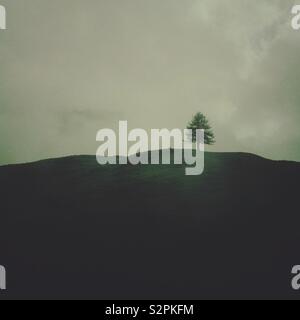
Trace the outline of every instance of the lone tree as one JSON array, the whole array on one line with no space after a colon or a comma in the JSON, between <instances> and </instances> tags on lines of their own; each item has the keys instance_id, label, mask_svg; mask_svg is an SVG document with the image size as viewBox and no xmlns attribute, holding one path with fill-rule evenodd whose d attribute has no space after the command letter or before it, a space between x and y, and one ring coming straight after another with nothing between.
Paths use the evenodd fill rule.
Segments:
<instances>
[{"instance_id":1,"label":"lone tree","mask_svg":"<svg viewBox=\"0 0 300 320\"><path fill-rule=\"evenodd\" d=\"M213 145L215 142L215 137L212 129L207 119L203 114L199 112L194 116L192 120L188 125L187 129L189 129L193 130L192 133L192 141L196 143L196 131L197 129L201 129L205 130L204 133L204 143L207 145Z\"/></svg>"}]
</instances>

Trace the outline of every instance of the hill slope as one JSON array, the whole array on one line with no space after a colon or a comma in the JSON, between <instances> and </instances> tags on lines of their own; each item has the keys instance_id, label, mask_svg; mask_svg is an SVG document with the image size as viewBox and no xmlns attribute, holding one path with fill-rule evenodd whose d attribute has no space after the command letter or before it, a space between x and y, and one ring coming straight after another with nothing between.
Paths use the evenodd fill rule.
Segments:
<instances>
[{"instance_id":1,"label":"hill slope","mask_svg":"<svg viewBox=\"0 0 300 320\"><path fill-rule=\"evenodd\" d=\"M292 291L290 286L292 265L300 264L299 248L300 240L299 226L300 218L297 200L299 193L300 164L288 162L275 162L247 154L221 154L207 153L205 173L197 177L184 176L184 166L98 166L94 157L86 156L47 160L31 164L0 167L0 190L1 194L0 213L1 223L0 246L0 264L5 265L9 274L8 290L1 298L52 298L153 299L250 298L299 298L300 294Z\"/></svg>"}]
</instances>

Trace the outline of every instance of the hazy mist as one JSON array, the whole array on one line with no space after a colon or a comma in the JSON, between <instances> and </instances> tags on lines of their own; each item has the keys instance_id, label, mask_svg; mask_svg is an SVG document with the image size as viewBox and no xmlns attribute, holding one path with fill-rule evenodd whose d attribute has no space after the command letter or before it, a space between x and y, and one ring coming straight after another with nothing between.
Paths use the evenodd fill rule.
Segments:
<instances>
[{"instance_id":1,"label":"hazy mist","mask_svg":"<svg viewBox=\"0 0 300 320\"><path fill-rule=\"evenodd\" d=\"M98 145L95 140L97 131L102 128L117 128L119 120L127 120L132 128L184 128L195 112L201 111L209 118L214 129L217 142L210 150L251 152L274 159L300 160L300 88L300 33L291 28L291 9L295 1L286 0L80 0L0 0L7 10L7 31L0 31L0 164L22 162L73 154L95 154Z\"/></svg>"}]
</instances>

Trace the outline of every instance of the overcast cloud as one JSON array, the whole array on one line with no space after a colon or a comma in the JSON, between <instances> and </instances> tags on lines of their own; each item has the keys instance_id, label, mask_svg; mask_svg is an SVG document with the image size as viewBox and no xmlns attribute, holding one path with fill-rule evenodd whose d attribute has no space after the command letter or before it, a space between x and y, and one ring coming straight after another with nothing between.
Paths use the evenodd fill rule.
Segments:
<instances>
[{"instance_id":1,"label":"overcast cloud","mask_svg":"<svg viewBox=\"0 0 300 320\"><path fill-rule=\"evenodd\" d=\"M300 107L300 33L291 29L291 9L295 0L74 0L0 0L6 6L8 17L8 30L0 32L0 164L22 162L73 154L95 154L97 147L95 140L97 130L106 127L115 128L120 120L128 120L131 128L184 128L194 113L200 111L206 114L214 127L218 143L210 150L251 152L275 159L300 160Z\"/></svg>"}]
</instances>

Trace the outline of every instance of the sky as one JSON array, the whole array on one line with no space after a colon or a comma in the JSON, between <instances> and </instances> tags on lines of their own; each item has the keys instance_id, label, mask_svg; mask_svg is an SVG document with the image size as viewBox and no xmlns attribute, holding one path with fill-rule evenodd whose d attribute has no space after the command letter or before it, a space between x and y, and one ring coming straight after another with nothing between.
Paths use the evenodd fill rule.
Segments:
<instances>
[{"instance_id":1,"label":"sky","mask_svg":"<svg viewBox=\"0 0 300 320\"><path fill-rule=\"evenodd\" d=\"M7 8L7 31L0 30L0 164L19 163L76 154L95 154L97 149L96 134L99 129L106 128L116 129L120 120L128 120L130 128L185 128L188 122L196 112L202 112L208 117L215 132L217 143L208 150L224 152L251 152L268 158L300 161L300 89L300 32L291 28L291 9L297 1L292 0L63 0L0 0L0 4Z\"/></svg>"}]
</instances>

